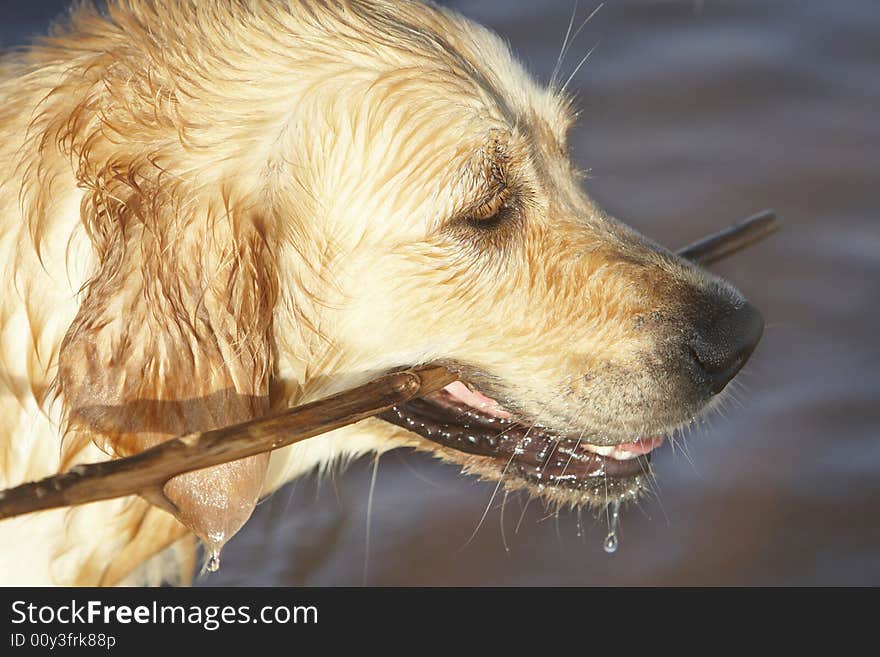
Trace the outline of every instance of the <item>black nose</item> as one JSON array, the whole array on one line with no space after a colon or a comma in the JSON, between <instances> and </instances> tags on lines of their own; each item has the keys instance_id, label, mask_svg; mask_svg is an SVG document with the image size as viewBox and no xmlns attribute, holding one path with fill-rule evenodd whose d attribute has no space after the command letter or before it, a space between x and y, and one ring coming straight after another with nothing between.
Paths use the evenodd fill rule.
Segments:
<instances>
[{"instance_id":1,"label":"black nose","mask_svg":"<svg viewBox=\"0 0 880 657\"><path fill-rule=\"evenodd\" d=\"M710 310L702 319L690 338L688 344L698 364L708 378L709 387L714 395L720 392L739 371L748 359L760 340L764 325L763 318L756 308L746 301L735 303L726 301L713 303Z\"/></svg>"}]
</instances>

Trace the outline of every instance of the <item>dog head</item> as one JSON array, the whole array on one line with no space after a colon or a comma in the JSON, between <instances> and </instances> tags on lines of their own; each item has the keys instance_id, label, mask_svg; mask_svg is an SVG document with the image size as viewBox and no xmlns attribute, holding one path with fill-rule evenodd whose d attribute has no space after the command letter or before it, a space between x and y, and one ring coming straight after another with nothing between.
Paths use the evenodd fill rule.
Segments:
<instances>
[{"instance_id":1,"label":"dog head","mask_svg":"<svg viewBox=\"0 0 880 657\"><path fill-rule=\"evenodd\" d=\"M646 455L667 435L699 415L739 370L760 339L761 316L733 287L641 236L599 209L586 195L568 153L567 133L574 119L569 101L557 87L542 88L521 69L499 38L459 16L427 7L372 6L333 26L336 41L349 44L356 37L373 45L368 56L359 51L339 57L355 70L339 70L336 82L315 81L301 100L294 164L278 174L289 191L276 194L279 199L300 198L307 189L312 203L306 239L322 246L309 260L318 264L309 324L320 328L324 346L308 359L324 376L335 371L340 379L428 362L441 362L460 374L462 382L382 416L405 432L369 425L388 445L415 444L514 488L524 487L561 502L604 504L608 499L637 497L648 467ZM282 209L278 221L297 216L297 208Z\"/></svg>"},{"instance_id":2,"label":"dog head","mask_svg":"<svg viewBox=\"0 0 880 657\"><path fill-rule=\"evenodd\" d=\"M562 90L542 87L526 74L497 36L454 13L423 4L353 1L348 3L213 7L146 4L134 13L111 4L107 17L81 10L73 26L93 40L81 53L80 94L57 92L44 102L65 120L42 128L73 159L83 196L82 213L98 259L93 278L60 353L59 381L73 429L123 455L173 435L231 423L348 387L395 368L439 361L460 374L460 383L357 427L367 437L325 451L297 445L299 469L350 452L409 445L430 450L475 472L574 505L634 498L642 485L646 454L669 432L694 419L735 375L756 345L762 330L761 316L735 289L625 227L590 202L569 156L566 137L574 115ZM267 459L258 458L173 479L164 492L179 517L210 542L220 544L246 520L263 486Z\"/></svg>"}]
</instances>

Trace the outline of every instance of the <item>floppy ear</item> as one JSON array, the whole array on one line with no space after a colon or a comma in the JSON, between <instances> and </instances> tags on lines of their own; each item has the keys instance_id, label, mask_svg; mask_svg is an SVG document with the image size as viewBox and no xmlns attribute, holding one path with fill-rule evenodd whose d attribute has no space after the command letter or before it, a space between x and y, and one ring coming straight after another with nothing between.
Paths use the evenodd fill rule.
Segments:
<instances>
[{"instance_id":1,"label":"floppy ear","mask_svg":"<svg viewBox=\"0 0 880 657\"><path fill-rule=\"evenodd\" d=\"M188 188L181 183L163 185L129 168L123 173L108 170L92 179L82 207L83 219L98 255L98 264L83 301L60 349L58 383L66 411L68 439L91 439L116 456L130 455L176 435L229 425L264 414L269 408L269 382L272 374L271 321L277 286L271 253L257 208L228 192ZM262 487L269 456L265 454L175 477L163 489L177 517L216 552L245 523L254 508Z\"/></svg>"}]
</instances>

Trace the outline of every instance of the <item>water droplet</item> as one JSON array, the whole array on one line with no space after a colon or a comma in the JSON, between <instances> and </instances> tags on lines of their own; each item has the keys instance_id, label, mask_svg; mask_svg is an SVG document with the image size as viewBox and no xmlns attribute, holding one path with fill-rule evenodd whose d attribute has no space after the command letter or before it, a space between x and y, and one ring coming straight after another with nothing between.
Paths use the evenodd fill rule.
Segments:
<instances>
[{"instance_id":1,"label":"water droplet","mask_svg":"<svg viewBox=\"0 0 880 657\"><path fill-rule=\"evenodd\" d=\"M615 553L618 547L618 536L614 533L609 533L606 537L603 543L603 548L606 553L611 554Z\"/></svg>"},{"instance_id":2,"label":"water droplet","mask_svg":"<svg viewBox=\"0 0 880 657\"><path fill-rule=\"evenodd\" d=\"M207 571L212 572L217 572L220 566L220 562L219 553L216 552L211 554L207 562L206 567Z\"/></svg>"},{"instance_id":3,"label":"water droplet","mask_svg":"<svg viewBox=\"0 0 880 657\"><path fill-rule=\"evenodd\" d=\"M609 524L609 532L603 542L603 548L606 553L611 554L615 553L618 548L619 542L618 537L620 501L611 502L610 506L611 510Z\"/></svg>"}]
</instances>

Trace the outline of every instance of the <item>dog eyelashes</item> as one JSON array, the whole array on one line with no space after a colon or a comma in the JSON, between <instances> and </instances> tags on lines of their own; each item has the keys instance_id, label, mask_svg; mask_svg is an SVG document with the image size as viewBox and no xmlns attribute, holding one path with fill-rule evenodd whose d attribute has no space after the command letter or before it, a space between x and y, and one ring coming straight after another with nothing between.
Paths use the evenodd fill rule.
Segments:
<instances>
[{"instance_id":1,"label":"dog eyelashes","mask_svg":"<svg viewBox=\"0 0 880 657\"><path fill-rule=\"evenodd\" d=\"M506 205L502 205L496 209L492 209L484 214L469 215L466 219L467 224L472 227L481 230L495 230L515 217L516 213L515 209Z\"/></svg>"},{"instance_id":2,"label":"dog eyelashes","mask_svg":"<svg viewBox=\"0 0 880 657\"><path fill-rule=\"evenodd\" d=\"M469 217L464 221L472 228L483 231L497 230L503 227L516 218L516 209L505 206L498 209L498 211L488 216L478 217Z\"/></svg>"},{"instance_id":3,"label":"dog eyelashes","mask_svg":"<svg viewBox=\"0 0 880 657\"><path fill-rule=\"evenodd\" d=\"M472 227L483 230L497 228L516 216L517 212L512 196L510 188L506 185L494 191L489 199L477 203L474 207L465 213L464 218L467 224Z\"/></svg>"},{"instance_id":4,"label":"dog eyelashes","mask_svg":"<svg viewBox=\"0 0 880 657\"><path fill-rule=\"evenodd\" d=\"M509 195L506 187L500 190L495 192L489 200L478 205L476 209L470 212L469 218L476 220L490 220L500 212L505 206Z\"/></svg>"}]
</instances>

